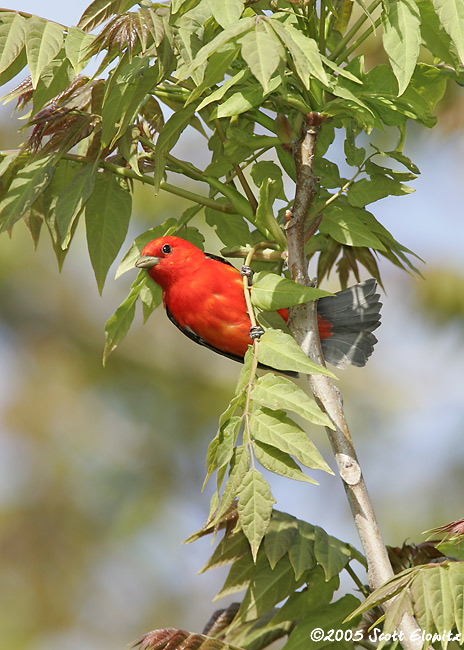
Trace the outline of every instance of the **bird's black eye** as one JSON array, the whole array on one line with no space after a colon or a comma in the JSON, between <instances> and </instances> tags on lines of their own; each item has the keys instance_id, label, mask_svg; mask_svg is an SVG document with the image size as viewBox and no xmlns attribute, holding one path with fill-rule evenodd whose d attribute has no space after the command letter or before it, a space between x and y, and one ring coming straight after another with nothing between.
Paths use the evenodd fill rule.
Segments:
<instances>
[{"instance_id":1,"label":"bird's black eye","mask_svg":"<svg viewBox=\"0 0 464 650\"><path fill-rule=\"evenodd\" d=\"M168 254L171 253L172 249L172 247L170 245L166 244L162 246L162 251L164 254Z\"/></svg>"}]
</instances>

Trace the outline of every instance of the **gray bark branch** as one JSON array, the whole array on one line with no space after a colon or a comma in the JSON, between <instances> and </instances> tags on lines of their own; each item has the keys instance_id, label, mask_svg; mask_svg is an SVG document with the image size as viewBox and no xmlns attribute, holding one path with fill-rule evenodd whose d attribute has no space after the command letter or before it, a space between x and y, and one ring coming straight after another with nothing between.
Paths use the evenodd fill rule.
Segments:
<instances>
[{"instance_id":1,"label":"gray bark branch","mask_svg":"<svg viewBox=\"0 0 464 650\"><path fill-rule=\"evenodd\" d=\"M379 588L394 575L375 515L353 444L343 408L340 392L331 379L323 375L310 375L308 379L315 398L334 424L335 430L326 428L368 565L368 578L371 589ZM294 145L293 152L296 165L296 190L293 210L286 227L288 243L288 264L293 280L301 284L308 285L309 281L304 245L305 241L305 226L309 211L318 189L313 170L313 162L318 134L324 120L319 113L308 113L301 137ZM312 361L325 366L320 344L317 322L317 302L313 302L294 307L290 311L289 326L297 342ZM405 614L398 629L403 639L401 643L405 650L419 650L423 647L420 640L411 636L420 629L412 615Z\"/></svg>"}]
</instances>

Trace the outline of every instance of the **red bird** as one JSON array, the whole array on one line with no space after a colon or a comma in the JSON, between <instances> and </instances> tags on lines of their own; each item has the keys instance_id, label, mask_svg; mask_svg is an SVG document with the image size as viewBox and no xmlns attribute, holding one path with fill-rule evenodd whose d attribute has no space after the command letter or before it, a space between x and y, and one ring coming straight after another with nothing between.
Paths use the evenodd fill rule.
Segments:
<instances>
[{"instance_id":1,"label":"red bird","mask_svg":"<svg viewBox=\"0 0 464 650\"><path fill-rule=\"evenodd\" d=\"M241 274L236 268L223 258L203 252L191 243L176 236L166 236L155 239L146 245L135 265L139 268L146 268L151 278L162 288L164 305L169 319L190 339L222 355L242 362L244 355L252 341L250 334L251 325L247 311ZM380 304L374 278L333 295L318 300L318 322L322 348L326 361L341 368L348 363L357 366L365 365L377 340L371 332L380 325ZM284 320L288 321L288 309L282 309L278 311Z\"/></svg>"}]
</instances>

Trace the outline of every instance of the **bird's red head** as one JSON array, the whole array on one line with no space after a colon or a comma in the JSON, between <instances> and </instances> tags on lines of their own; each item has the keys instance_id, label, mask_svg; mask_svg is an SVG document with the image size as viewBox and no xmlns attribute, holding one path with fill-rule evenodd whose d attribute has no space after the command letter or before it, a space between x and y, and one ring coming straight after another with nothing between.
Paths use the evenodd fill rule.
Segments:
<instances>
[{"instance_id":1,"label":"bird's red head","mask_svg":"<svg viewBox=\"0 0 464 650\"><path fill-rule=\"evenodd\" d=\"M204 253L194 245L187 241L181 238L173 236L165 236L153 240L146 245L142 251L141 255L134 265L139 268L146 268L152 279L163 288L167 288L175 280L179 279L185 274L191 275L195 268L204 258Z\"/></svg>"}]
</instances>

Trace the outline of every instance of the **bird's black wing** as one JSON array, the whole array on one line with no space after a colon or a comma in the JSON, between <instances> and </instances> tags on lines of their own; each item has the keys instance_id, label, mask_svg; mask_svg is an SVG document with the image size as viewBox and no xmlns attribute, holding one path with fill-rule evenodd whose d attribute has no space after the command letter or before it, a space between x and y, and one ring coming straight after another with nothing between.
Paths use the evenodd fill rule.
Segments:
<instances>
[{"instance_id":1,"label":"bird's black wing","mask_svg":"<svg viewBox=\"0 0 464 650\"><path fill-rule=\"evenodd\" d=\"M176 320L172 314L170 310L168 305L166 303L166 313L170 321L186 336L190 339L198 344L203 346L221 355L236 361L243 363L243 357L238 356L231 353L225 352L211 345L200 336L192 330L183 328Z\"/></svg>"},{"instance_id":2,"label":"bird's black wing","mask_svg":"<svg viewBox=\"0 0 464 650\"><path fill-rule=\"evenodd\" d=\"M192 330L183 328L176 320L172 314L167 303L165 307L168 318L183 334L196 343L203 346L216 353L243 364L243 357L223 351L211 345ZM295 377L299 376L298 372L279 370L277 372L290 376ZM275 371L276 369L258 362L258 367L269 370ZM250 345L251 343L251 337L250 339Z\"/></svg>"}]
</instances>

